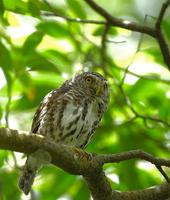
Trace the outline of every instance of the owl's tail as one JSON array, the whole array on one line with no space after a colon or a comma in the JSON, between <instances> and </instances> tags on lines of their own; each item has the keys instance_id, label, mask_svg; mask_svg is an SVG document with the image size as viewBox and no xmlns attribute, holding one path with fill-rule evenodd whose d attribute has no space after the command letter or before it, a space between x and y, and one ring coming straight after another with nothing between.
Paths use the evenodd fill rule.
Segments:
<instances>
[{"instance_id":1,"label":"owl's tail","mask_svg":"<svg viewBox=\"0 0 170 200\"><path fill-rule=\"evenodd\" d=\"M47 164L50 162L51 162L51 158L50 154L47 151L40 149L34 153L29 156L28 157L26 161L24 169L19 181L19 187L26 195L30 192L32 184L33 184L36 174L38 170L42 165Z\"/></svg>"},{"instance_id":2,"label":"owl's tail","mask_svg":"<svg viewBox=\"0 0 170 200\"><path fill-rule=\"evenodd\" d=\"M21 189L27 196L29 192L30 192L32 184L33 184L36 174L36 172L37 170L29 168L29 165L27 165L27 162L26 162L23 172L19 180L19 183L18 184L20 189Z\"/></svg>"}]
</instances>

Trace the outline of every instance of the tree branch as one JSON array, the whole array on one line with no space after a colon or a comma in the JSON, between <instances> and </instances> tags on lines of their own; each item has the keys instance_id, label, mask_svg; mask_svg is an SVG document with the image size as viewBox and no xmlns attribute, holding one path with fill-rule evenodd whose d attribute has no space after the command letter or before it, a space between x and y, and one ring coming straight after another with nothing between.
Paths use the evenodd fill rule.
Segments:
<instances>
[{"instance_id":1,"label":"tree branch","mask_svg":"<svg viewBox=\"0 0 170 200\"><path fill-rule=\"evenodd\" d=\"M168 0L163 4L159 15L154 28L151 28L147 26L138 24L138 23L128 21L116 18L110 15L106 10L101 7L96 3L92 0L84 0L89 6L99 14L105 18L110 25L116 26L134 31L135 31L147 34L153 37L157 40L161 50L164 60L164 61L170 71L170 51L167 43L161 29L161 24L166 10L170 4L170 0Z\"/></svg>"},{"instance_id":2,"label":"tree branch","mask_svg":"<svg viewBox=\"0 0 170 200\"><path fill-rule=\"evenodd\" d=\"M143 25L143 26L137 23L128 21L126 20L119 19L112 16L105 10L97 4L92 0L83 0L87 2L89 5L89 6L106 19L106 21L91 20L87 20L76 18L72 18L58 14L46 0L43 1L48 5L52 12L43 12L42 15L47 16L54 16L59 17L71 22L82 23L100 24L106 25L108 23L113 26L116 26L130 30L138 32L145 33L153 37L156 37L154 29L148 26Z\"/></svg>"},{"instance_id":3,"label":"tree branch","mask_svg":"<svg viewBox=\"0 0 170 200\"><path fill-rule=\"evenodd\" d=\"M165 14L166 10L170 4L170 0L167 0L162 6L160 13L156 22L155 27L156 37L163 55L164 61L167 65L169 70L170 70L170 51L167 43L166 42L166 41L161 29L161 25L163 20L163 18Z\"/></svg>"},{"instance_id":4,"label":"tree branch","mask_svg":"<svg viewBox=\"0 0 170 200\"><path fill-rule=\"evenodd\" d=\"M54 16L64 19L69 22L81 23L90 24L94 24L105 25L106 23L105 21L93 20L88 20L77 18L72 18L58 14L55 12L56 13L52 12L44 12L43 11L42 16L48 16L46 17L50 16Z\"/></svg>"},{"instance_id":5,"label":"tree branch","mask_svg":"<svg viewBox=\"0 0 170 200\"><path fill-rule=\"evenodd\" d=\"M56 16L64 19L70 22L82 23L101 24L107 26L108 23L111 26L115 26L138 32L147 34L156 39L160 47L160 49L162 53L164 61L170 71L170 51L167 43L161 29L161 24L166 10L170 4L170 0L167 0L163 5L160 12L157 20L154 27L150 27L145 25L141 25L138 23L125 20L114 17L111 15L104 9L92 0L84 0L88 5L100 15L104 17L106 21L91 20L87 20L76 18L75 19L65 16L63 16L57 13L49 3L45 0L43 1L48 5L52 12L43 12L44 17L45 16Z\"/></svg>"},{"instance_id":6,"label":"tree branch","mask_svg":"<svg viewBox=\"0 0 170 200\"><path fill-rule=\"evenodd\" d=\"M137 24L139 23L132 22L125 20L119 19L112 16L104 9L101 7L96 3L92 0L84 0L89 6L99 14L103 16L107 21L110 25L116 26L130 30L138 32L145 33L153 37L156 37L155 33L154 28L152 28L148 26Z\"/></svg>"},{"instance_id":7,"label":"tree branch","mask_svg":"<svg viewBox=\"0 0 170 200\"><path fill-rule=\"evenodd\" d=\"M31 154L40 148L49 152L52 158L52 164L53 164L72 174L83 175L84 179L85 179L94 199L95 200L112 200L110 199L119 200L137 200L141 199L150 200L162 200L170 197L170 185L166 183L156 187L149 189L140 190L128 192L119 192L112 189L108 180L102 170L102 166L106 163L114 163L136 158L143 159L148 161L155 165L160 166L166 166L170 167L170 160L156 158L153 156L143 151L139 150L130 151L117 154L107 155L92 155L80 149L73 147L55 143L51 141L48 141L42 136L34 134L26 134L26 132L20 131L4 128L0 128L0 148L3 149L20 152L27 154Z\"/></svg>"},{"instance_id":8,"label":"tree branch","mask_svg":"<svg viewBox=\"0 0 170 200\"><path fill-rule=\"evenodd\" d=\"M101 155L96 155L96 159L100 161L103 164L108 163L112 163L119 162L123 161L137 158L140 159L148 161L153 164L155 165L164 166L170 167L170 160L163 159L157 158L156 158L150 154L145 152L142 150L130 150L132 151L125 152L114 154Z\"/></svg>"}]
</instances>

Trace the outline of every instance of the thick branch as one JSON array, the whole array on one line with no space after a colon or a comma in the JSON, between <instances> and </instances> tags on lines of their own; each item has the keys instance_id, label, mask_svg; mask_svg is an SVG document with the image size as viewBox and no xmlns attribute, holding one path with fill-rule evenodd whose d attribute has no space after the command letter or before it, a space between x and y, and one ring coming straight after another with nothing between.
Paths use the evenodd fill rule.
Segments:
<instances>
[{"instance_id":1,"label":"thick branch","mask_svg":"<svg viewBox=\"0 0 170 200\"><path fill-rule=\"evenodd\" d=\"M162 6L160 13L158 17L158 19L155 26L156 37L159 44L160 48L161 49L164 60L167 65L169 70L170 70L170 51L167 43L166 42L166 41L161 29L161 25L163 20L163 18L165 14L166 10L170 4L170 0L167 0Z\"/></svg>"},{"instance_id":2,"label":"thick branch","mask_svg":"<svg viewBox=\"0 0 170 200\"><path fill-rule=\"evenodd\" d=\"M169 166L170 168L170 161L168 160L155 158L151 155L139 150L110 155L95 155L93 156L87 153L82 150L60 144L55 143L51 141L46 141L44 137L34 134L27 135L25 132L21 131L13 130L5 128L0 128L0 148L3 149L25 153L26 154L30 154L34 152L39 149L45 150L49 152L52 158L52 163L70 173L79 175L83 175L93 196L94 200L112 200L110 199L119 200L140 200L138 199L147 200L160 200L167 199L170 195L170 184L163 184L154 188L136 191L128 192L119 192L112 190L110 184L103 171L102 172L102 167L104 163L113 162L118 162L134 158L140 158L148 161L156 165Z\"/></svg>"},{"instance_id":3,"label":"thick branch","mask_svg":"<svg viewBox=\"0 0 170 200\"><path fill-rule=\"evenodd\" d=\"M26 132L20 131L4 128L0 128L0 148L3 149L19 152L24 153L28 155L35 152L37 149L41 149L45 150L49 152L52 158L52 163L73 174L75 174L79 175L85 173L87 169L90 166L86 166L86 164L83 159L82 161L85 165L81 166L82 164L80 159L79 158L81 152L77 151L76 152L76 148L69 146L64 145L55 143L51 141L48 141L42 136L34 134L27 134ZM99 169L99 165L94 167L97 169L98 167Z\"/></svg>"}]
</instances>

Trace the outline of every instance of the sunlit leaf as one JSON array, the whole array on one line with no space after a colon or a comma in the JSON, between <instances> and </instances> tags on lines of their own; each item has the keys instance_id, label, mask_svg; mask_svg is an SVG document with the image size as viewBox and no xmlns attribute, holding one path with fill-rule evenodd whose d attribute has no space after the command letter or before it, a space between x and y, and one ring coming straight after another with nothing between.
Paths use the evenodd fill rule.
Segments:
<instances>
[{"instance_id":1,"label":"sunlit leaf","mask_svg":"<svg viewBox=\"0 0 170 200\"><path fill-rule=\"evenodd\" d=\"M29 70L34 71L53 71L57 73L59 72L59 69L49 60L43 56L36 52L31 52L33 53L32 56L28 57L26 62L29 69Z\"/></svg>"},{"instance_id":2,"label":"sunlit leaf","mask_svg":"<svg viewBox=\"0 0 170 200\"><path fill-rule=\"evenodd\" d=\"M26 40L23 46L23 52L27 54L27 53L31 53L37 46L41 41L43 37L43 33L38 31L37 31L35 32L34 32L30 35L29 36Z\"/></svg>"},{"instance_id":3,"label":"sunlit leaf","mask_svg":"<svg viewBox=\"0 0 170 200\"><path fill-rule=\"evenodd\" d=\"M9 154L9 152L4 150L1 150L0 153L0 167L2 167L5 161Z\"/></svg>"},{"instance_id":4,"label":"sunlit leaf","mask_svg":"<svg viewBox=\"0 0 170 200\"><path fill-rule=\"evenodd\" d=\"M43 22L42 22L37 25L37 29L40 31L44 32L44 33L57 38L61 38L68 37L69 33L66 27L63 23L60 23L56 21L45 21Z\"/></svg>"},{"instance_id":5,"label":"sunlit leaf","mask_svg":"<svg viewBox=\"0 0 170 200\"><path fill-rule=\"evenodd\" d=\"M11 10L15 10L16 6L16 2L12 0L8 0L7 2L7 0L3 0L4 7L7 9Z\"/></svg>"},{"instance_id":6,"label":"sunlit leaf","mask_svg":"<svg viewBox=\"0 0 170 200\"><path fill-rule=\"evenodd\" d=\"M152 55L157 63L164 64L163 58L160 52L160 49L156 47L152 47L154 48L151 48L144 50L144 52L149 54Z\"/></svg>"},{"instance_id":7,"label":"sunlit leaf","mask_svg":"<svg viewBox=\"0 0 170 200\"><path fill-rule=\"evenodd\" d=\"M79 184L81 184L79 189L76 193L73 198L75 200L80 200L78 199L85 200L90 199L90 195L89 191L86 186L83 182L83 181Z\"/></svg>"},{"instance_id":8,"label":"sunlit leaf","mask_svg":"<svg viewBox=\"0 0 170 200\"><path fill-rule=\"evenodd\" d=\"M5 69L10 70L12 69L12 61L11 56L9 51L1 41L0 42L0 66Z\"/></svg>"},{"instance_id":9,"label":"sunlit leaf","mask_svg":"<svg viewBox=\"0 0 170 200\"><path fill-rule=\"evenodd\" d=\"M94 36L102 36L102 35L104 31L104 26L100 26L96 28L93 33ZM108 33L108 34L112 36L116 36L118 33L116 29L117 28L111 27L110 26Z\"/></svg>"},{"instance_id":10,"label":"sunlit leaf","mask_svg":"<svg viewBox=\"0 0 170 200\"><path fill-rule=\"evenodd\" d=\"M44 52L43 51L43 55L49 59L49 60L53 61L53 64L54 62L56 66L58 66L59 71L62 72L71 72L72 68L72 63L68 56L65 54L64 54L61 52L53 50L48 50Z\"/></svg>"},{"instance_id":11,"label":"sunlit leaf","mask_svg":"<svg viewBox=\"0 0 170 200\"><path fill-rule=\"evenodd\" d=\"M39 1L29 0L28 3L28 8L32 14L33 16L38 17L39 17L40 13L40 2Z\"/></svg>"},{"instance_id":12,"label":"sunlit leaf","mask_svg":"<svg viewBox=\"0 0 170 200\"><path fill-rule=\"evenodd\" d=\"M50 169L53 167L47 167L47 168L42 170L44 172L41 174L44 178L44 176L47 176L47 180L50 182L44 181L43 183L40 189L41 189L43 198L41 199L45 200L49 198L51 199L58 198L63 195L65 194L66 189L67 187L67 191L71 188L74 183L76 179L76 177L72 175L66 173L61 170L54 169ZM53 192L49 194L50 187L51 188L55 188L56 186L57 183L57 189L53 191ZM48 169L48 172L47 170ZM47 173L44 173L45 172Z\"/></svg>"},{"instance_id":13,"label":"sunlit leaf","mask_svg":"<svg viewBox=\"0 0 170 200\"><path fill-rule=\"evenodd\" d=\"M12 110L21 111L26 110L34 108L39 104L46 94L57 87L57 81L53 80L53 81L49 79L41 79L39 80L32 80L32 84L31 87L28 88L27 92L22 92L22 93L19 99L14 100L11 108ZM43 76L41 77L43 78Z\"/></svg>"},{"instance_id":14,"label":"sunlit leaf","mask_svg":"<svg viewBox=\"0 0 170 200\"><path fill-rule=\"evenodd\" d=\"M0 1L0 16L2 17L4 12L4 8L3 1Z\"/></svg>"},{"instance_id":15,"label":"sunlit leaf","mask_svg":"<svg viewBox=\"0 0 170 200\"><path fill-rule=\"evenodd\" d=\"M20 199L20 190L19 192L17 184L16 182L18 175L15 170L11 170L11 171L3 169L0 170L1 191L3 191L2 198L3 199L11 199L16 200ZM10 191L9 189L10 187Z\"/></svg>"},{"instance_id":16,"label":"sunlit leaf","mask_svg":"<svg viewBox=\"0 0 170 200\"><path fill-rule=\"evenodd\" d=\"M76 17L81 17L79 18L85 19L86 17L86 11L85 13L84 9L81 4L79 0L67 0L67 3L70 9L72 10Z\"/></svg>"},{"instance_id":17,"label":"sunlit leaf","mask_svg":"<svg viewBox=\"0 0 170 200\"><path fill-rule=\"evenodd\" d=\"M3 111L1 105L0 106L0 121L1 123L2 114L3 116Z\"/></svg>"},{"instance_id":18,"label":"sunlit leaf","mask_svg":"<svg viewBox=\"0 0 170 200\"><path fill-rule=\"evenodd\" d=\"M26 2L19 0L14 0L16 1L11 0L7 1L9 0L3 0L4 6L7 10L13 11L17 13L23 13L28 12L28 7Z\"/></svg>"}]
</instances>

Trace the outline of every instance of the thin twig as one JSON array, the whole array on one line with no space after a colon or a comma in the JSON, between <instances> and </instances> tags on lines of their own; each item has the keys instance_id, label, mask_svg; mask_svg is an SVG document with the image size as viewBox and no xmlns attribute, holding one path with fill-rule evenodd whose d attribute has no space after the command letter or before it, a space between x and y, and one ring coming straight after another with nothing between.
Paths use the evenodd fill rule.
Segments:
<instances>
[{"instance_id":1,"label":"thin twig","mask_svg":"<svg viewBox=\"0 0 170 200\"><path fill-rule=\"evenodd\" d=\"M104 154L96 155L96 159L100 161L102 164L109 163L116 163L124 161L138 158L139 159L145 160L155 165L170 167L170 160L166 159L157 158L150 154L142 150L130 150L132 151L123 152L115 154Z\"/></svg>"},{"instance_id":2,"label":"thin twig","mask_svg":"<svg viewBox=\"0 0 170 200\"><path fill-rule=\"evenodd\" d=\"M119 153L118 154L104 155L97 155L96 158L98 160L103 164L108 163L112 163L119 162L132 159L139 158L137 159L142 159L148 161L156 166L156 167L163 176L168 183L170 183L169 177L167 175L162 168L162 166L165 166L170 167L170 160L168 160L156 158L150 154L145 152L142 150L131 150L131 151Z\"/></svg>"},{"instance_id":3,"label":"thin twig","mask_svg":"<svg viewBox=\"0 0 170 200\"><path fill-rule=\"evenodd\" d=\"M77 18L72 18L58 14L55 12L42 12L42 16L53 16L58 17L70 22L80 23L89 24L94 24L105 25L106 23L105 21L93 20L88 20Z\"/></svg>"},{"instance_id":4,"label":"thin twig","mask_svg":"<svg viewBox=\"0 0 170 200\"><path fill-rule=\"evenodd\" d=\"M146 76L141 75L129 70L129 69L122 68L118 66L115 65L114 67L119 70L123 71L127 71L127 75L128 74L132 75L141 79L143 79L151 81L161 82L169 85L170 84L170 80L166 79L161 79L155 76L146 75Z\"/></svg>"},{"instance_id":5,"label":"thin twig","mask_svg":"<svg viewBox=\"0 0 170 200\"><path fill-rule=\"evenodd\" d=\"M168 183L170 183L170 180L168 176L165 172L160 165L155 165L156 167L163 176L167 182Z\"/></svg>"},{"instance_id":6,"label":"thin twig","mask_svg":"<svg viewBox=\"0 0 170 200\"><path fill-rule=\"evenodd\" d=\"M94 1L90 0L83 0L85 1L95 10L104 17L107 21L107 22L103 21L93 20L87 20L76 18L75 19L65 16L58 14L50 4L45 0L44 1L50 8L52 12L53 13L48 12L44 12L43 11L42 16L56 16L64 19L71 22L82 23L100 24L104 24L104 26L108 21L112 26L116 26L134 31L141 32L145 33L153 37L155 37L155 33L153 28L151 28L148 26L143 25L143 26L137 23L128 21L128 23L127 24L127 20L118 19L113 17L102 8L95 3Z\"/></svg>"},{"instance_id":7,"label":"thin twig","mask_svg":"<svg viewBox=\"0 0 170 200\"><path fill-rule=\"evenodd\" d=\"M124 75L121 81L120 86L120 87L124 87L123 86L127 73L128 72L130 67L134 61L135 58L137 54L140 50L141 45L142 43L143 37L143 33L141 33L140 36L139 42L138 42L136 50L130 62L126 68L125 67ZM146 15L144 21L145 23L146 20Z\"/></svg>"},{"instance_id":8,"label":"thin twig","mask_svg":"<svg viewBox=\"0 0 170 200\"><path fill-rule=\"evenodd\" d=\"M56 11L52 5L51 7L51 5L47 0L43 0L46 5L48 6L51 11L52 12L45 12L47 11L42 12L42 16L55 16L63 19L70 22L81 23L97 24L102 25L107 23L105 21L93 20L88 20L77 18L71 18L67 16L64 16L58 13L57 14L57 9Z\"/></svg>"},{"instance_id":9,"label":"thin twig","mask_svg":"<svg viewBox=\"0 0 170 200\"><path fill-rule=\"evenodd\" d=\"M105 65L106 65L106 56L107 58L106 54L107 56L106 48L107 50L106 43L107 35L110 28L110 25L108 24L106 24L104 28L104 29L101 39L101 68L102 68L105 75L106 77L108 73L108 72Z\"/></svg>"},{"instance_id":10,"label":"thin twig","mask_svg":"<svg viewBox=\"0 0 170 200\"><path fill-rule=\"evenodd\" d=\"M121 85L118 85L121 93L124 98L126 103L131 110L134 115L135 119L140 118L144 120L148 120L160 123L168 127L170 127L170 124L166 121L155 117L142 115L143 114L138 113L134 107L133 106L130 99L125 93L122 87L119 86Z\"/></svg>"},{"instance_id":11,"label":"thin twig","mask_svg":"<svg viewBox=\"0 0 170 200\"><path fill-rule=\"evenodd\" d=\"M135 111L135 112L137 115L137 117L142 118L145 120L148 120L157 122L162 124L170 128L170 124L166 121L158 118L149 116L145 116L140 114ZM133 111L134 111L134 110L133 109Z\"/></svg>"}]
</instances>

